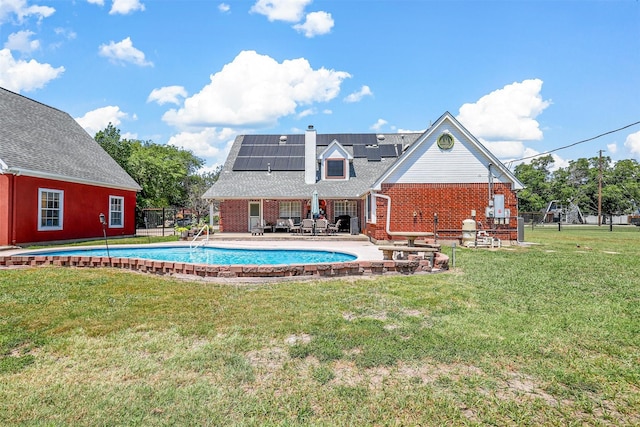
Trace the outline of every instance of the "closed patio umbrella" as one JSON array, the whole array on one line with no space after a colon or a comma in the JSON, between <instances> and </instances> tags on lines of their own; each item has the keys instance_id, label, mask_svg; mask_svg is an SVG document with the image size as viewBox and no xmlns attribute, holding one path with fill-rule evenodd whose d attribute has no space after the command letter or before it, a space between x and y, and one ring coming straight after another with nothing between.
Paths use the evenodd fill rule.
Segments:
<instances>
[{"instance_id":1,"label":"closed patio umbrella","mask_svg":"<svg viewBox=\"0 0 640 427\"><path fill-rule=\"evenodd\" d=\"M311 207L312 218L317 218L319 214L320 210L319 205L319 198L317 190L314 190L313 195L312 193Z\"/></svg>"}]
</instances>

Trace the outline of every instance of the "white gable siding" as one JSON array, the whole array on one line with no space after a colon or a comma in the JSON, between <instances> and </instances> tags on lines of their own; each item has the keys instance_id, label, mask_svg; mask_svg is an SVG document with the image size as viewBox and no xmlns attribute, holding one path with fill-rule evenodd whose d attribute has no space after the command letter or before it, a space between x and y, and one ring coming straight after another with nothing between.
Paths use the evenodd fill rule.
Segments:
<instances>
[{"instance_id":1,"label":"white gable siding","mask_svg":"<svg viewBox=\"0 0 640 427\"><path fill-rule=\"evenodd\" d=\"M453 126L446 120L438 129L428 134L426 140L420 144L420 140L416 141L416 148L384 182L389 183L446 183L451 184L474 183L488 183L488 169L489 161L484 154L459 131L457 127ZM437 145L437 139L446 129L454 138L454 147L448 150L442 150ZM494 182L511 182L505 177L494 177ZM492 168L493 173L496 174L496 169Z\"/></svg>"},{"instance_id":2,"label":"white gable siding","mask_svg":"<svg viewBox=\"0 0 640 427\"><path fill-rule=\"evenodd\" d=\"M347 158L347 154L344 149L343 149L338 145L334 145L329 147L328 148L322 156L323 159L329 158L336 159L343 158L343 159Z\"/></svg>"}]
</instances>

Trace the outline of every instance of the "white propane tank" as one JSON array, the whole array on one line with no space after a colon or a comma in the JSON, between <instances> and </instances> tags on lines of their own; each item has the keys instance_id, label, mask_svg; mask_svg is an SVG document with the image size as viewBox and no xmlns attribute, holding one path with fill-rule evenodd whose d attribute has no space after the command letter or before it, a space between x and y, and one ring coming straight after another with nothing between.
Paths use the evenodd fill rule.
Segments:
<instances>
[{"instance_id":1,"label":"white propane tank","mask_svg":"<svg viewBox=\"0 0 640 427\"><path fill-rule=\"evenodd\" d=\"M464 219L462 227L462 244L463 246L470 241L471 243L475 242L476 236L476 221L473 219Z\"/></svg>"}]
</instances>

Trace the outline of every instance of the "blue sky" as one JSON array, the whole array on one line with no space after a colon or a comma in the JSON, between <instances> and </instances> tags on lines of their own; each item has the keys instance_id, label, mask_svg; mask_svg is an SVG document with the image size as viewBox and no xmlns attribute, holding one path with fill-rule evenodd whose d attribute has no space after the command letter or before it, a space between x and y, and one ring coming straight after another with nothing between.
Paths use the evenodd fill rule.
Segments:
<instances>
[{"instance_id":1,"label":"blue sky","mask_svg":"<svg viewBox=\"0 0 640 427\"><path fill-rule=\"evenodd\" d=\"M0 0L0 86L70 113L92 136L111 122L127 137L184 147L206 160L207 169L224 162L233 137L243 133L296 133L313 124L319 133L341 133L422 131L448 110L504 163L564 146L640 121L640 3L636 0L574 1L283 0L57 0ZM556 166L566 166L568 160L597 156L600 149L613 159L640 158L640 124L555 153Z\"/></svg>"}]
</instances>

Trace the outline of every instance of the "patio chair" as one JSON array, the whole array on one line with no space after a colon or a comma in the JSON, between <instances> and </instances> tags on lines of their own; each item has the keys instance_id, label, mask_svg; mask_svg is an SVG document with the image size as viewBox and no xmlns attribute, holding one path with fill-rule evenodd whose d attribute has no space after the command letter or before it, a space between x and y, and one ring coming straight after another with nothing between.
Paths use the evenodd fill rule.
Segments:
<instances>
[{"instance_id":1,"label":"patio chair","mask_svg":"<svg viewBox=\"0 0 640 427\"><path fill-rule=\"evenodd\" d=\"M341 224L342 219L338 219L336 223L334 224L329 224L328 229L328 234L333 234L331 235L337 234L338 230L339 231Z\"/></svg>"},{"instance_id":2,"label":"patio chair","mask_svg":"<svg viewBox=\"0 0 640 427\"><path fill-rule=\"evenodd\" d=\"M294 224L293 219L289 218L288 220L289 226L289 232L293 234L299 234L302 232L301 229L301 225L299 224Z\"/></svg>"},{"instance_id":3,"label":"patio chair","mask_svg":"<svg viewBox=\"0 0 640 427\"><path fill-rule=\"evenodd\" d=\"M276 222L274 228L274 232L276 232L279 230L283 230L288 233L290 227L289 222L287 219L279 218Z\"/></svg>"},{"instance_id":4,"label":"patio chair","mask_svg":"<svg viewBox=\"0 0 640 427\"><path fill-rule=\"evenodd\" d=\"M328 220L324 219L320 219L316 220L316 234L328 234L328 228L329 224Z\"/></svg>"},{"instance_id":5,"label":"patio chair","mask_svg":"<svg viewBox=\"0 0 640 427\"><path fill-rule=\"evenodd\" d=\"M263 220L262 219L261 223L254 225L251 229L251 234L254 235L263 235L266 227L265 221Z\"/></svg>"},{"instance_id":6,"label":"patio chair","mask_svg":"<svg viewBox=\"0 0 640 427\"><path fill-rule=\"evenodd\" d=\"M314 230L314 220L312 219L303 219L302 222L301 226L301 230L302 234L303 234L307 233L312 234Z\"/></svg>"}]
</instances>

